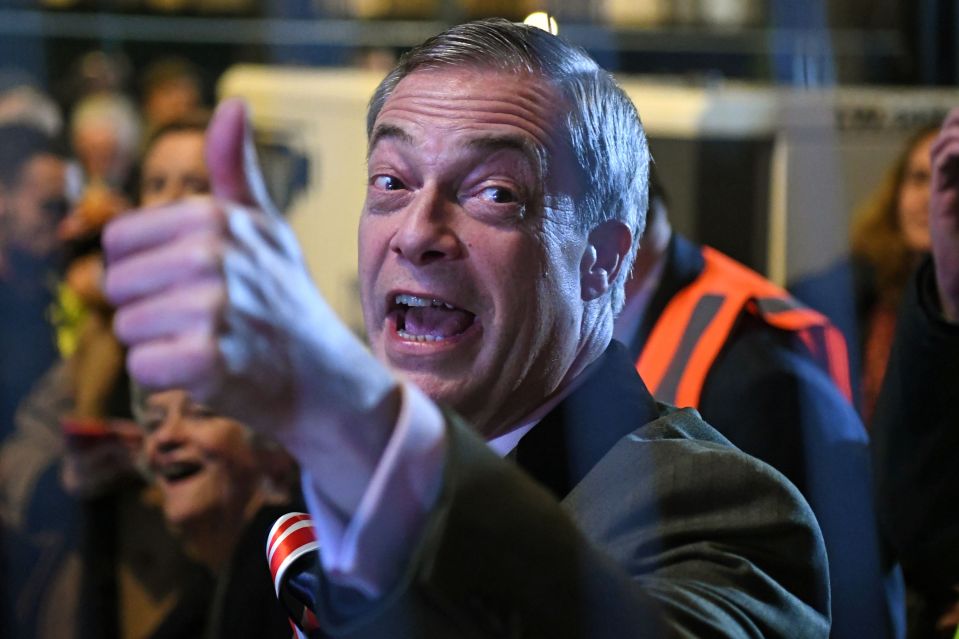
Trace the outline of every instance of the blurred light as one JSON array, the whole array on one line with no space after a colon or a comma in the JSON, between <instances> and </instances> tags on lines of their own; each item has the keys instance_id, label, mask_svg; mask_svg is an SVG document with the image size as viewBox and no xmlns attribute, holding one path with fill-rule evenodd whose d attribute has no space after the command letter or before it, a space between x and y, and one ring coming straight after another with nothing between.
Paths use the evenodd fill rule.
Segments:
<instances>
[{"instance_id":1,"label":"blurred light","mask_svg":"<svg viewBox=\"0 0 959 639\"><path fill-rule=\"evenodd\" d=\"M554 17L543 11L538 11L528 15L523 22L528 25L542 29L554 35L558 35L558 24Z\"/></svg>"}]
</instances>

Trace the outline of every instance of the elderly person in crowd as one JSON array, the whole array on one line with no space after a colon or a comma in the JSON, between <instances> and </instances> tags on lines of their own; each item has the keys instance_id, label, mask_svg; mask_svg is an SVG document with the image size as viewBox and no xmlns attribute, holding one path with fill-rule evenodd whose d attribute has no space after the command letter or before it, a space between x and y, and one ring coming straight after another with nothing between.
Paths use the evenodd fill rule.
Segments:
<instances>
[{"instance_id":1,"label":"elderly person in crowd","mask_svg":"<svg viewBox=\"0 0 959 639\"><path fill-rule=\"evenodd\" d=\"M185 391L171 390L145 396L138 408L138 420L145 431L145 463L160 491L163 514L191 557L209 569L208 577L197 579L182 592L178 605L152 634L153 638L196 636L242 638L289 638L290 632L286 614L274 595L270 571L262 558L267 532L277 517L301 506L294 502L298 481L295 463L278 445L252 432L238 421L215 414L191 400Z\"/></svg>"}]
</instances>

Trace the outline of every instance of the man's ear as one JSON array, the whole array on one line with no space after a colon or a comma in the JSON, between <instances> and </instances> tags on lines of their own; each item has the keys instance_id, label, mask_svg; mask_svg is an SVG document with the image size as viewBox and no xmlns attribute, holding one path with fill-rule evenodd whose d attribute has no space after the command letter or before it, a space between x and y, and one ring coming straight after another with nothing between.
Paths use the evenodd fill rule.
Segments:
<instances>
[{"instance_id":1,"label":"man's ear","mask_svg":"<svg viewBox=\"0 0 959 639\"><path fill-rule=\"evenodd\" d=\"M581 284L581 296L584 301L590 301L599 297L607 292L619 274L625 259L632 246L632 232L622 221L610 220L595 227L589 234L587 247L582 257L580 266Z\"/></svg>"}]
</instances>

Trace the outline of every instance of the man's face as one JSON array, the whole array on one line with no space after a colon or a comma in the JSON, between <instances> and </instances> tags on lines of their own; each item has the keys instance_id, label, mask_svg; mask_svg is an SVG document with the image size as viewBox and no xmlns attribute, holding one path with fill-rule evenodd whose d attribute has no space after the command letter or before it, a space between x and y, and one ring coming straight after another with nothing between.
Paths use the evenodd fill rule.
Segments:
<instances>
[{"instance_id":1,"label":"man's face","mask_svg":"<svg viewBox=\"0 0 959 639\"><path fill-rule=\"evenodd\" d=\"M56 156L41 154L32 158L22 166L19 181L5 198L5 214L10 243L25 253L40 257L48 255L54 250L57 244L56 227L64 216L68 205L66 199L65 163Z\"/></svg>"},{"instance_id":2,"label":"man's face","mask_svg":"<svg viewBox=\"0 0 959 639\"><path fill-rule=\"evenodd\" d=\"M562 122L566 110L560 93L539 78L492 71L450 69L414 72L401 81L376 118L368 165L368 189L359 234L361 296L368 335L374 354L437 400L454 408L487 436L513 425L541 404L567 377L581 349L584 306L581 298L580 267L587 236L570 225L572 201L580 182Z\"/></svg>"}]
</instances>

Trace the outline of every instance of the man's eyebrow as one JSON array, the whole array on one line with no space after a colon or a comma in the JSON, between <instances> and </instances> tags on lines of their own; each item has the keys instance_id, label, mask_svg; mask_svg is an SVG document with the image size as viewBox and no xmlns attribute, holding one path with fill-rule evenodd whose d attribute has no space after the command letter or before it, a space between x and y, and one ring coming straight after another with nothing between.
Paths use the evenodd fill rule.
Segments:
<instances>
[{"instance_id":1,"label":"man's eyebrow","mask_svg":"<svg viewBox=\"0 0 959 639\"><path fill-rule=\"evenodd\" d=\"M491 153L500 150L515 150L523 154L541 178L546 174L546 155L545 150L527 138L519 135L488 135L471 139L467 142L467 146L472 149Z\"/></svg>"},{"instance_id":2,"label":"man's eyebrow","mask_svg":"<svg viewBox=\"0 0 959 639\"><path fill-rule=\"evenodd\" d=\"M368 156L370 155L378 143L383 139L393 139L409 145L413 145L413 137L407 132L398 126L389 124L380 124L375 127L370 139L368 147Z\"/></svg>"}]
</instances>

